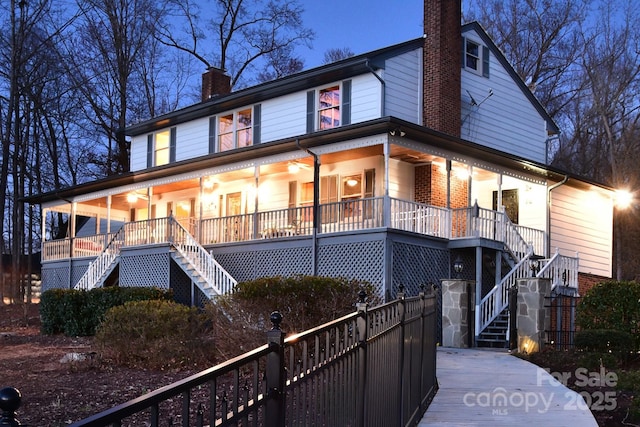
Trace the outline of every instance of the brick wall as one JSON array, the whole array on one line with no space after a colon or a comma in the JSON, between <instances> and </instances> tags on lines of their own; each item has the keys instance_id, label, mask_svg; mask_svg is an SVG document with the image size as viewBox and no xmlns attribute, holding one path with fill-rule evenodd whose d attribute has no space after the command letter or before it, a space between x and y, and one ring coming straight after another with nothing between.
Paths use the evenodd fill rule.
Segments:
<instances>
[{"instance_id":1,"label":"brick wall","mask_svg":"<svg viewBox=\"0 0 640 427\"><path fill-rule=\"evenodd\" d=\"M435 164L428 164L415 167L415 201L421 203L429 204L434 206L447 207L447 178L446 169L442 166ZM468 181L451 175L451 189L450 202L452 208L468 207L468 198L469 192Z\"/></svg>"},{"instance_id":2,"label":"brick wall","mask_svg":"<svg viewBox=\"0 0 640 427\"><path fill-rule=\"evenodd\" d=\"M578 273L578 285L579 295L583 296L594 286L599 283L613 280L610 278L590 274L582 273Z\"/></svg>"},{"instance_id":3,"label":"brick wall","mask_svg":"<svg viewBox=\"0 0 640 427\"><path fill-rule=\"evenodd\" d=\"M424 43L424 92L423 96L424 108L424 126L428 127L453 136L460 137L461 117L461 99L460 95L461 85L461 0L424 0L424 32L426 36Z\"/></svg>"}]
</instances>

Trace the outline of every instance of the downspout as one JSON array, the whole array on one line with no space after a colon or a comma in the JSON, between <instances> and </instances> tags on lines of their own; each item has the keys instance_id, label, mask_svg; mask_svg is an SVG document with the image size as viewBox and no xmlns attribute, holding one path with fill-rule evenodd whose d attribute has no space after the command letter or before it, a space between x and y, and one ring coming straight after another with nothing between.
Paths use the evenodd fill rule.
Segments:
<instances>
[{"instance_id":1,"label":"downspout","mask_svg":"<svg viewBox=\"0 0 640 427\"><path fill-rule=\"evenodd\" d=\"M313 198L313 205L312 209L313 215L312 249L312 275L316 276L318 269L317 264L318 242L317 235L320 224L319 217L319 200L320 160L318 155L305 147L301 146L299 139L296 137L296 143L297 147L313 157L314 159L314 168L313 181L314 185Z\"/></svg>"},{"instance_id":2,"label":"downspout","mask_svg":"<svg viewBox=\"0 0 640 427\"><path fill-rule=\"evenodd\" d=\"M549 256L551 253L551 232L550 234L551 220L550 216L551 214L551 191L565 184L569 180L569 176L565 175L562 181L555 184L547 188L547 204L546 202L547 208L547 252L544 256Z\"/></svg>"},{"instance_id":3,"label":"downspout","mask_svg":"<svg viewBox=\"0 0 640 427\"><path fill-rule=\"evenodd\" d=\"M381 117L385 117L386 113L385 100L386 87L385 82L375 71L370 65L368 59L365 63L365 67L378 79L381 84L382 88L381 95Z\"/></svg>"}]
</instances>

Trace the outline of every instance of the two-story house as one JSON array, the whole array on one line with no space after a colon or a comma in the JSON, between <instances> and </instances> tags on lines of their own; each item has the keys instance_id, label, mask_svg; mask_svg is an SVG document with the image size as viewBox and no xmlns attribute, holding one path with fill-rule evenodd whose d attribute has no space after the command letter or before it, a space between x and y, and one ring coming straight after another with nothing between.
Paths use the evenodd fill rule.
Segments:
<instances>
[{"instance_id":1,"label":"two-story house","mask_svg":"<svg viewBox=\"0 0 640 427\"><path fill-rule=\"evenodd\" d=\"M178 300L193 304L229 291L235 283L264 276L302 274L350 277L370 281L384 297L393 298L401 284L413 295L423 286L457 275L476 283L476 326L478 335L507 305L506 290L518 278L534 275L551 278L554 285L577 289L600 277L611 277L613 190L551 168L547 158L549 140L557 137L559 129L478 23L460 25L460 1L425 0L424 36L242 90L230 91L229 78L221 70L210 69L203 75L202 102L126 128L131 141L131 172L38 196L43 211L42 234L47 237L51 222L62 216L69 224L66 238L44 240L42 246L42 288L89 288L108 285L172 287Z\"/></svg>"}]
</instances>

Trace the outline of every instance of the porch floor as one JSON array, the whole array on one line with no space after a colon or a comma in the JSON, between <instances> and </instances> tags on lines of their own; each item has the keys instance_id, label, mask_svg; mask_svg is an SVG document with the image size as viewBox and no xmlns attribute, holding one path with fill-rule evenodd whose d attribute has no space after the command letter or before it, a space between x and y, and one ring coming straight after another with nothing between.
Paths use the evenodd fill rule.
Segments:
<instances>
[{"instance_id":1,"label":"porch floor","mask_svg":"<svg viewBox=\"0 0 640 427\"><path fill-rule=\"evenodd\" d=\"M527 425L560 427L561 426L598 426L591 412L587 409L581 396L555 381L551 375L537 366L516 357L503 350L491 350L444 348L439 347L437 354L437 376L439 389L418 427L473 426L504 426Z\"/></svg>"}]
</instances>

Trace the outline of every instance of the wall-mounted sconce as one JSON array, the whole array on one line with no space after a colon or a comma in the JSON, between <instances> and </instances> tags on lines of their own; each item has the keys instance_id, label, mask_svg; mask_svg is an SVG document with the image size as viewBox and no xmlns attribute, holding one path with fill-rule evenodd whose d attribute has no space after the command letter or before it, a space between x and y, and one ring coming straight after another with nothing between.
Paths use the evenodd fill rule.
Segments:
<instances>
[{"instance_id":1,"label":"wall-mounted sconce","mask_svg":"<svg viewBox=\"0 0 640 427\"><path fill-rule=\"evenodd\" d=\"M461 278L461 274L464 268L464 265L459 255L454 262L453 267L456 274L456 278L459 279Z\"/></svg>"},{"instance_id":2,"label":"wall-mounted sconce","mask_svg":"<svg viewBox=\"0 0 640 427\"><path fill-rule=\"evenodd\" d=\"M215 188L216 182L214 178L210 176L206 178L205 178L203 182L203 187L207 190L211 190Z\"/></svg>"}]
</instances>

